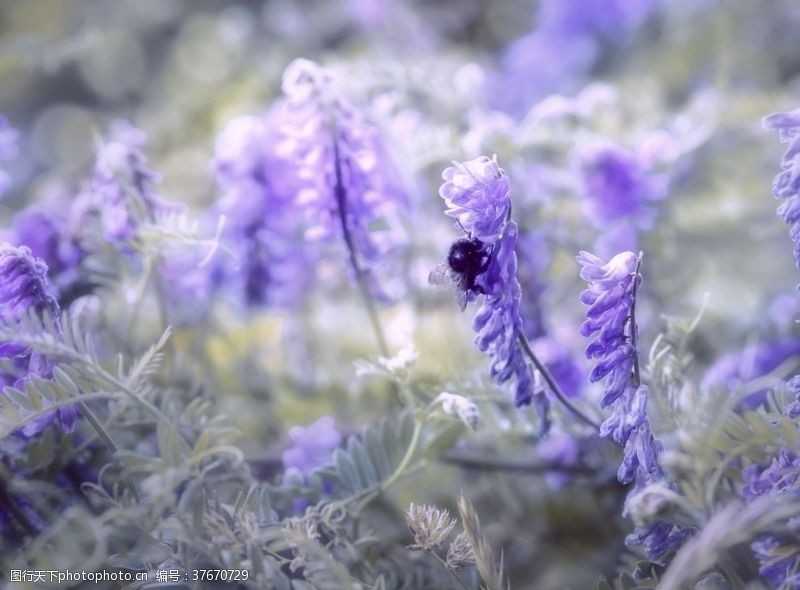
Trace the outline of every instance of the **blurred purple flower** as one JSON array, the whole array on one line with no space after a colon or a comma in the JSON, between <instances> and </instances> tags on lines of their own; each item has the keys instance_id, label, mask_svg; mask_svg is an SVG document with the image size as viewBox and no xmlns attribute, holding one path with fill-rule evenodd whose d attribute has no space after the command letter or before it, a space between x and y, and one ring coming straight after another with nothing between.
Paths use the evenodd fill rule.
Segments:
<instances>
[{"instance_id":1,"label":"blurred purple flower","mask_svg":"<svg viewBox=\"0 0 800 590\"><path fill-rule=\"evenodd\" d=\"M667 176L651 173L635 154L607 141L599 141L582 149L579 154L583 188L583 195L586 201L588 219L600 229L624 219L630 220L638 226L646 228L651 225L655 217L655 211L648 206L650 202L662 199L667 195Z\"/></svg>"},{"instance_id":2,"label":"blurred purple flower","mask_svg":"<svg viewBox=\"0 0 800 590\"><path fill-rule=\"evenodd\" d=\"M107 240L116 243L131 241L136 235L139 224L152 221L156 214L181 210L179 205L166 203L153 192L153 185L160 181L160 176L149 168L147 158L143 150L146 144L146 135L126 121L114 121L107 138L99 147L92 177L89 184L91 197L96 208L101 214Z\"/></svg>"},{"instance_id":3,"label":"blurred purple flower","mask_svg":"<svg viewBox=\"0 0 800 590\"><path fill-rule=\"evenodd\" d=\"M562 34L578 36L588 35L601 37L614 41L621 35L635 30L649 17L661 0L545 0L540 4L539 15L539 27L545 30Z\"/></svg>"},{"instance_id":4,"label":"blurred purple flower","mask_svg":"<svg viewBox=\"0 0 800 590\"><path fill-rule=\"evenodd\" d=\"M558 490L564 487L570 480L568 469L577 465L580 454L580 448L578 442L571 434L561 432L548 435L538 443L536 447L537 454L556 469L547 472L545 477L548 484L553 490Z\"/></svg>"},{"instance_id":5,"label":"blurred purple flower","mask_svg":"<svg viewBox=\"0 0 800 590\"><path fill-rule=\"evenodd\" d=\"M17 156L18 149L19 132L12 128L9 124L5 116L0 115L0 160L10 160ZM0 198L6 193L12 184L11 176L4 170L0 169Z\"/></svg>"},{"instance_id":6,"label":"blurred purple flower","mask_svg":"<svg viewBox=\"0 0 800 590\"><path fill-rule=\"evenodd\" d=\"M342 436L336 428L333 418L328 416L323 416L307 427L296 426L289 429L289 436L292 445L284 451L282 457L284 469L296 469L305 476L317 469L331 462L334 450L339 446L342 440Z\"/></svg>"},{"instance_id":7,"label":"blurred purple flower","mask_svg":"<svg viewBox=\"0 0 800 590\"><path fill-rule=\"evenodd\" d=\"M772 190L775 197L782 201L778 207L777 212L791 228L790 237L794 243L794 256L796 264L800 269L800 108L790 112L772 114L764 118L764 126L769 129L778 131L780 142L789 144L781 162L781 171L774 180Z\"/></svg>"},{"instance_id":8,"label":"blurred purple flower","mask_svg":"<svg viewBox=\"0 0 800 590\"><path fill-rule=\"evenodd\" d=\"M743 384L747 383L770 373L794 357L798 357L794 367L800 366L800 340L792 338L787 338L772 342L763 342L746 348L741 352L726 354L717 359L706 371L701 381L701 389L706 390L716 387L723 387L732 391ZM750 393L742 398L740 402L741 407L749 409L755 408L764 403L769 389L765 388Z\"/></svg>"},{"instance_id":9,"label":"blurred purple flower","mask_svg":"<svg viewBox=\"0 0 800 590\"><path fill-rule=\"evenodd\" d=\"M8 241L15 245L28 247L34 256L43 260L47 264L50 284L61 294L62 290L69 289L78 279L78 267L85 254L75 238L69 234L64 209L60 209L54 204L32 205L17 213L13 219Z\"/></svg>"},{"instance_id":10,"label":"blurred purple flower","mask_svg":"<svg viewBox=\"0 0 800 590\"><path fill-rule=\"evenodd\" d=\"M408 208L408 199L399 174L379 133L338 91L332 72L304 59L297 59L285 70L282 87L286 99L278 116L280 133L275 152L288 163L299 185L296 192L295 203L308 225L305 238L313 240L341 239L348 250L352 269L358 280L365 280L376 297L386 297L376 275L379 266L387 263L388 254L405 246L406 237L398 216Z\"/></svg>"},{"instance_id":11,"label":"blurred purple flower","mask_svg":"<svg viewBox=\"0 0 800 590\"><path fill-rule=\"evenodd\" d=\"M15 247L8 244L0 244L0 321L7 325L12 325L18 322L31 311L40 316L48 316L60 331L60 310L47 279L47 265L40 259L35 257L27 247ZM13 366L10 372L0 372L0 386L12 385L17 388L23 387L28 378L33 375L44 378L52 377L52 365L47 358L23 345L12 341L0 342L0 359L8 359ZM36 435L58 418L58 422L66 432L70 432L75 428L76 410L71 406L65 406L41 416L23 427L20 433L27 438Z\"/></svg>"},{"instance_id":12,"label":"blurred purple flower","mask_svg":"<svg viewBox=\"0 0 800 590\"><path fill-rule=\"evenodd\" d=\"M532 347L536 355L547 368L566 396L573 399L581 395L586 379L586 374L568 347L549 337L543 337L532 342Z\"/></svg>"},{"instance_id":13,"label":"blurred purple flower","mask_svg":"<svg viewBox=\"0 0 800 590\"><path fill-rule=\"evenodd\" d=\"M273 150L276 139L270 115L238 117L229 122L217 138L214 161L217 180L224 194L211 211L215 219L224 214L226 221L222 238L228 248L238 259L239 269L225 259L216 264L216 279L240 292L247 305L285 305L298 304L311 279L310 274L314 262L309 253L298 244L299 220L295 208L292 177L284 163L276 157Z\"/></svg>"},{"instance_id":14,"label":"blurred purple flower","mask_svg":"<svg viewBox=\"0 0 800 590\"><path fill-rule=\"evenodd\" d=\"M785 448L779 450L769 465L759 464L751 466L743 470L742 475L744 484L741 492L746 501L750 502L763 496L787 496L796 497L800 492L800 457L793 451ZM800 545L781 538L765 535L752 542L751 547L760 565L759 574L776 587L787 588L800 588ZM785 524L795 527L800 525L800 518L796 517L790 520Z\"/></svg>"},{"instance_id":15,"label":"blurred purple flower","mask_svg":"<svg viewBox=\"0 0 800 590\"><path fill-rule=\"evenodd\" d=\"M550 249L543 231L537 231L524 233L519 236L516 250L518 255L518 277L522 291L525 295L521 300L521 313L524 320L525 334L528 339L533 341L546 335L547 331L542 305L542 298L547 287L544 276L550 261Z\"/></svg>"}]
</instances>

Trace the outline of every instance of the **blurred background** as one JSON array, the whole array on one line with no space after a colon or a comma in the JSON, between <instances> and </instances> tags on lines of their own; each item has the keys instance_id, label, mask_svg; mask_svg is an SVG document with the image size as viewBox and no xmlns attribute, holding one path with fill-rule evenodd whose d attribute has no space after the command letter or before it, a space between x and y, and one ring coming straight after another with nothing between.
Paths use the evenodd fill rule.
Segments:
<instances>
[{"instance_id":1,"label":"blurred background","mask_svg":"<svg viewBox=\"0 0 800 590\"><path fill-rule=\"evenodd\" d=\"M670 317L692 318L704 307L703 319L691 342L693 376L700 382L717 359L763 343L797 341L795 285L797 281L787 229L777 217L770 187L783 150L772 134L761 129L763 115L796 107L800 93L800 4L793 0L567 0L563 1L391 0L216 1L206 0L4 0L0 5L0 111L20 134L16 155L0 163L11 181L0 201L0 223L8 227L16 213L35 202L44 206L76 195L93 162L98 142L114 119L128 119L147 133L150 165L164 177L157 192L202 213L221 196L212 164L217 136L234 116L265 113L281 93L280 80L287 65L298 56L318 61L335 72L343 91L385 131L412 195L411 249L406 268L410 295L381 310L392 350L413 343L420 354L413 381L430 392L454 384L463 392L478 393L489 387L483 358L472 349L470 323L446 293L430 290L425 281L455 235L437 194L441 171L450 161L495 154L511 176L515 215L525 231L548 230L543 243L530 247L536 278L544 285L537 311L583 372L580 291L574 255L579 249L603 249L618 240L644 250L643 342L649 347ZM387 391L353 379L353 360L376 354L356 296L323 266L315 280L324 287L302 311L300 324L287 321L284 310L240 316L233 305L219 313L226 333L204 334L218 376L220 409L242 433L240 445L254 462L273 460L287 444L287 429L330 413L343 432L354 432L381 413ZM454 490L468 488L496 548L502 547L514 588L588 588L597 572L612 574L627 524L618 516L624 494L607 480L553 485L543 474L487 473L445 466L397 489L398 506L428 501L452 505ZM595 226L576 176L584 145L605 138L649 159L669 187L648 216L625 225ZM472 447L533 457L534 413L486 408L487 430L471 435ZM286 333L305 329L312 360L286 346ZM767 362L766 373L786 360L786 356ZM502 445L493 438L498 431L512 434ZM394 507L375 517L397 520Z\"/></svg>"}]
</instances>

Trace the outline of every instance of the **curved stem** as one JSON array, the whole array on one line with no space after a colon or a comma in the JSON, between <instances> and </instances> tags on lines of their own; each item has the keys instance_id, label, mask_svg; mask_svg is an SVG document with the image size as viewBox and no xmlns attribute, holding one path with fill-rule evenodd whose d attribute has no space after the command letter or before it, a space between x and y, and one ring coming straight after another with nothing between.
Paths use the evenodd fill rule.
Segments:
<instances>
[{"instance_id":1,"label":"curved stem","mask_svg":"<svg viewBox=\"0 0 800 590\"><path fill-rule=\"evenodd\" d=\"M411 440L404 456L394 471L380 486L382 490L389 488L403 473L411 462L418 446L422 431L424 422L421 420L417 420L415 426Z\"/></svg>"},{"instance_id":2,"label":"curved stem","mask_svg":"<svg viewBox=\"0 0 800 590\"><path fill-rule=\"evenodd\" d=\"M521 331L517 330L517 337L525 353L540 373L557 399L571 412L581 420L595 429L599 430L599 424L575 407L565 395L545 365L537 358L525 336Z\"/></svg>"},{"instance_id":3,"label":"curved stem","mask_svg":"<svg viewBox=\"0 0 800 590\"><path fill-rule=\"evenodd\" d=\"M636 300L639 281L639 275L643 254L640 250L635 271L632 292L632 300L630 316L630 339L634 354L633 377L635 386L638 387L641 383L638 344L637 326L635 316Z\"/></svg>"},{"instance_id":4,"label":"curved stem","mask_svg":"<svg viewBox=\"0 0 800 590\"><path fill-rule=\"evenodd\" d=\"M447 563L434 551L429 552L434 556L441 565L457 580L460 585L464 590L468 590L467 587L457 574L447 566Z\"/></svg>"},{"instance_id":5,"label":"curved stem","mask_svg":"<svg viewBox=\"0 0 800 590\"><path fill-rule=\"evenodd\" d=\"M346 191L343 183L339 148L338 141L334 140L333 144L335 176L334 192L337 205L337 210L346 247L348 251L348 258L356 279L357 284L363 300L382 356L389 357L389 351L376 309L374 300L370 292L366 272L359 263L350 227L347 218L347 204Z\"/></svg>"}]
</instances>

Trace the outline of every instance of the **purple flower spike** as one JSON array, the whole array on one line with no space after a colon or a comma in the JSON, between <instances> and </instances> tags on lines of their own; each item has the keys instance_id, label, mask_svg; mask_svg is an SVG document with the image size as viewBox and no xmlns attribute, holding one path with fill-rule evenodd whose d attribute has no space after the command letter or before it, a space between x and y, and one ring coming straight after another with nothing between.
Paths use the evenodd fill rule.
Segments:
<instances>
[{"instance_id":1,"label":"purple flower spike","mask_svg":"<svg viewBox=\"0 0 800 590\"><path fill-rule=\"evenodd\" d=\"M462 228L473 237L479 239L485 243L492 244L500 237L500 233L508 219L511 204L509 196L510 182L507 176L496 160L483 156L445 169L442 175L445 182L438 191L448 207L445 213L458 221Z\"/></svg>"},{"instance_id":2,"label":"purple flower spike","mask_svg":"<svg viewBox=\"0 0 800 590\"><path fill-rule=\"evenodd\" d=\"M764 118L764 126L768 129L777 130L780 142L789 144L781 162L781 172L775 177L772 188L774 197L782 201L778 207L777 212L791 228L790 237L794 243L794 256L797 267L800 268L800 108L790 112L772 114Z\"/></svg>"},{"instance_id":3,"label":"purple flower spike","mask_svg":"<svg viewBox=\"0 0 800 590\"><path fill-rule=\"evenodd\" d=\"M333 418L328 416L323 416L307 427L292 427L289 431L289 436L293 444L284 451L282 456L283 464L286 469L294 468L298 470L305 476L309 475L312 471L329 463L332 459L334 450L339 446L342 440L342 436L336 428Z\"/></svg>"},{"instance_id":4,"label":"purple flower spike","mask_svg":"<svg viewBox=\"0 0 800 590\"><path fill-rule=\"evenodd\" d=\"M6 324L12 324L19 321L25 314L32 310L40 316L49 315L60 330L59 307L47 279L47 265L40 259L35 257L27 247L14 247L8 244L0 244L0 319ZM0 342L0 358L10 360L12 365L11 372L0 373L0 386L11 385L18 388L24 387L25 382L33 375L43 378L51 378L53 366L45 357L21 344L13 342ZM48 413L29 423L21 430L21 434L26 437L34 436L57 419L66 432L74 431L76 414L75 408L65 407Z\"/></svg>"},{"instance_id":5,"label":"purple flower spike","mask_svg":"<svg viewBox=\"0 0 800 590\"><path fill-rule=\"evenodd\" d=\"M667 195L667 181L665 176L651 173L637 155L607 141L602 141L584 148L580 155L584 197L587 202L588 218L597 226L604 227L624 219L634 220L636 224L645 227L651 225L655 215L653 210L648 207L650 202L662 199Z\"/></svg>"},{"instance_id":6,"label":"purple flower spike","mask_svg":"<svg viewBox=\"0 0 800 590\"><path fill-rule=\"evenodd\" d=\"M275 149L288 165L298 183L295 204L307 224L306 238L310 240L340 239L347 247L351 268L359 282L368 286L375 297L387 298L376 278L378 267L389 263L388 254L404 246L407 238L398 218L408 207L408 199L399 173L377 129L339 93L333 73L308 60L298 59L289 65L284 74L282 86L286 99L280 114L279 139Z\"/></svg>"},{"instance_id":7,"label":"purple flower spike","mask_svg":"<svg viewBox=\"0 0 800 590\"><path fill-rule=\"evenodd\" d=\"M154 193L153 186L160 181L160 176L150 169L144 150L146 143L146 137L144 133L126 121L116 121L112 126L107 139L99 148L90 184L91 197L96 207L101 211L106 237L110 242L121 243L134 239L140 224L151 220L155 214L164 212L177 211L180 207L165 202Z\"/></svg>"},{"instance_id":8,"label":"purple flower spike","mask_svg":"<svg viewBox=\"0 0 800 590\"><path fill-rule=\"evenodd\" d=\"M607 262L587 252L580 252L577 258L582 267L580 275L588 284L588 288L580 294L581 301L587 306L586 319L581 330L584 336L595 338L586 349L586 356L597 361L590 375L590 382L605 380L604 389L600 404L602 408L611 408L611 415L601 424L600 435L610 438L624 449L624 456L617 475L619 481L624 484L633 483L629 498L665 478L665 474L659 463L659 457L663 449L662 443L654 438L647 415L648 387L641 384L636 365L638 352L636 346L638 328L633 318L636 289L641 278L638 272L639 258L631 252L621 252ZM689 531L667 523L656 522L637 530L625 540L630 545L643 545L651 559L657 559L667 551L680 545L688 537Z\"/></svg>"},{"instance_id":9,"label":"purple flower spike","mask_svg":"<svg viewBox=\"0 0 800 590\"><path fill-rule=\"evenodd\" d=\"M741 492L746 501L750 502L765 496L782 496L797 497L800 493L800 457L792 450L783 448L779 450L769 465L754 465L742 471L744 485ZM789 538L784 539L765 535L752 542L751 547L760 565L759 574L777 588L800 588L800 546ZM793 527L800 525L800 518L796 517L789 520L786 524Z\"/></svg>"}]
</instances>

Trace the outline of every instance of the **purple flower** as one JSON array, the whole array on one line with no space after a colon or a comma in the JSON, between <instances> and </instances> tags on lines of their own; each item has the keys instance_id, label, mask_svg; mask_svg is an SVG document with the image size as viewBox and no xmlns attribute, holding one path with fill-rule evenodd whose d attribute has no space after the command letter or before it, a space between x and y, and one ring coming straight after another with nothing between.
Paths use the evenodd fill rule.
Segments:
<instances>
[{"instance_id":1,"label":"purple flower","mask_svg":"<svg viewBox=\"0 0 800 590\"><path fill-rule=\"evenodd\" d=\"M231 120L217 138L214 162L217 180L224 194L213 210L214 218L225 214L226 222L222 238L228 249L237 256L239 269L224 259L217 266L216 279L239 292L247 305L296 305L310 282L310 271L314 263L308 252L299 247L297 236L300 228L294 197L297 188L285 163L278 159L273 152L276 139L271 118L267 116L243 116Z\"/></svg>"},{"instance_id":2,"label":"purple flower","mask_svg":"<svg viewBox=\"0 0 800 590\"><path fill-rule=\"evenodd\" d=\"M339 446L342 440L342 436L336 428L333 418L325 415L307 427L292 427L289 431L289 437L292 442L291 446L284 451L282 456L283 464L286 469L297 468L305 477L317 469L331 462L334 450Z\"/></svg>"},{"instance_id":3,"label":"purple flower","mask_svg":"<svg viewBox=\"0 0 800 590\"><path fill-rule=\"evenodd\" d=\"M9 239L12 244L29 248L34 256L43 260L48 268L48 275L51 285L61 294L62 290L69 289L78 279L78 267L85 254L75 238L68 231L64 210L56 207L62 203L54 203L49 206L32 205L17 213L13 219Z\"/></svg>"},{"instance_id":4,"label":"purple flower","mask_svg":"<svg viewBox=\"0 0 800 590\"><path fill-rule=\"evenodd\" d=\"M550 260L550 250L543 231L522 233L519 237L517 246L518 262L518 276L524 296L521 301L521 312L524 320L526 336L531 341L546 336L547 332L542 305L542 299L547 286L543 277Z\"/></svg>"},{"instance_id":5,"label":"purple flower","mask_svg":"<svg viewBox=\"0 0 800 590\"><path fill-rule=\"evenodd\" d=\"M794 255L796 264L800 269L800 108L790 112L772 114L764 118L764 126L768 129L777 130L780 142L790 144L783 156L781 164L781 172L775 177L772 188L774 196L782 202L778 207L777 212L791 228L790 237L794 243Z\"/></svg>"},{"instance_id":6,"label":"purple flower","mask_svg":"<svg viewBox=\"0 0 800 590\"><path fill-rule=\"evenodd\" d=\"M115 243L123 243L134 239L141 224L153 220L156 214L179 210L178 206L166 203L153 192L153 187L161 178L149 168L147 158L143 151L146 144L146 135L126 121L116 121L112 126L108 137L98 150L92 177L89 184L91 197L102 218L106 239Z\"/></svg>"},{"instance_id":7,"label":"purple flower","mask_svg":"<svg viewBox=\"0 0 800 590\"><path fill-rule=\"evenodd\" d=\"M724 355L714 362L706 371L701 382L701 389L708 390L716 386L721 386L733 391L739 386L770 373L789 360L795 357L800 357L800 340L792 338L788 338L772 342L764 342L745 348L743 351ZM756 408L765 401L769 389L765 388L753 392L742 398L740 403L743 408L750 409ZM798 358L796 365L800 365L800 358Z\"/></svg>"},{"instance_id":8,"label":"purple flower","mask_svg":"<svg viewBox=\"0 0 800 590\"><path fill-rule=\"evenodd\" d=\"M405 233L400 224L399 215L408 208L408 200L398 172L377 130L338 92L333 73L303 58L291 63L284 74L282 87L286 99L279 115L279 138L275 149L288 165L299 185L296 191L295 204L307 224L306 238L313 240L340 239L347 248L352 270L358 280L365 280L375 296L385 296L376 277L378 266L387 263L388 254L405 245Z\"/></svg>"},{"instance_id":9,"label":"purple flower","mask_svg":"<svg viewBox=\"0 0 800 590\"><path fill-rule=\"evenodd\" d=\"M636 353L626 331L633 304L633 293L638 276L636 270L638 259L631 251L618 254L607 263L592 254L582 251L577 258L582 267L580 275L588 284L588 288L580 294L581 301L588 306L585 322L581 325L581 333L587 337L596 335L585 351L588 359L596 359L597 363L590 375L590 381L595 382L605 379L604 393L600 403L601 407L606 408L620 398L628 387Z\"/></svg>"},{"instance_id":10,"label":"purple flower","mask_svg":"<svg viewBox=\"0 0 800 590\"><path fill-rule=\"evenodd\" d=\"M458 221L463 230L472 237L478 239L487 244L493 244L499 237L509 218L511 205L509 196L510 182L508 177L495 159L483 156L463 163L456 163L444 171L442 176L445 181L438 192L448 207L445 213Z\"/></svg>"},{"instance_id":11,"label":"purple flower","mask_svg":"<svg viewBox=\"0 0 800 590\"><path fill-rule=\"evenodd\" d=\"M536 449L538 456L556 468L546 473L546 480L551 489L558 490L564 487L570 481L570 476L566 470L577 465L580 454L580 448L578 442L572 435L563 432L549 435L538 443ZM559 471L559 467L567 469Z\"/></svg>"},{"instance_id":12,"label":"purple flower","mask_svg":"<svg viewBox=\"0 0 800 590\"><path fill-rule=\"evenodd\" d=\"M611 408L611 415L601 424L600 435L611 439L624 448L624 456L617 475L620 483L633 483L629 497L643 490L646 486L663 480L665 475L659 463L659 456L663 450L663 444L654 438L647 415L648 388L640 383L634 368L638 352L634 346L638 328L633 320L635 290L641 278L638 272L638 258L631 252L622 252L607 262L587 252L580 252L577 258L582 267L580 275L589 285L581 294L581 301L587 306L586 319L581 328L582 335L595 338L586 349L587 358L598 361L590 375L590 382L605 381L603 394L600 403L602 408ZM625 540L629 545L642 545L653 560L681 544L688 535L688 531L667 523L656 522L643 529L638 529Z\"/></svg>"},{"instance_id":13,"label":"purple flower","mask_svg":"<svg viewBox=\"0 0 800 590\"><path fill-rule=\"evenodd\" d=\"M744 484L741 492L746 501L750 502L764 496L789 496L796 497L800 492L800 458L794 451L781 448L773 458L769 465L757 464L744 469L742 473ZM784 539L768 535L764 535L752 543L751 547L760 564L759 574L776 587L800 587L800 546ZM786 524L797 527L800 523L800 518L793 518Z\"/></svg>"},{"instance_id":14,"label":"purple flower","mask_svg":"<svg viewBox=\"0 0 800 590\"><path fill-rule=\"evenodd\" d=\"M59 307L47 279L47 266L42 260L35 257L27 247L14 247L9 244L0 244L0 320L7 325L12 325L22 319L24 315L32 311L41 316L49 316L60 331ZM33 375L44 378L52 377L52 364L45 357L23 345L12 341L0 342L0 359L8 359L13 366L10 372L0 373L0 386L11 385L18 388L22 387L27 379ZM40 432L57 418L64 430L70 433L75 427L76 411L72 406L66 406L50 412L27 424L21 431L22 436L30 437Z\"/></svg>"},{"instance_id":15,"label":"purple flower","mask_svg":"<svg viewBox=\"0 0 800 590\"><path fill-rule=\"evenodd\" d=\"M567 36L582 36L587 35L603 37L613 41L621 34L627 33L639 27L658 5L659 0L546 0L540 4L539 21L539 28Z\"/></svg>"},{"instance_id":16,"label":"purple flower","mask_svg":"<svg viewBox=\"0 0 800 590\"><path fill-rule=\"evenodd\" d=\"M19 133L13 128L9 124L5 116L0 115L0 160L10 160L17 156L18 147ZM0 198L9 189L12 183L11 176L4 170L0 169Z\"/></svg>"},{"instance_id":17,"label":"purple flower","mask_svg":"<svg viewBox=\"0 0 800 590\"><path fill-rule=\"evenodd\" d=\"M482 303L474 317L475 344L480 351L491 357L490 376L498 384L510 386L516 406L528 405L534 400L542 423L542 429L546 430L549 401L542 387L535 387L519 338L523 331L523 323L520 313L521 290L516 275L516 259L515 248L518 230L515 221L508 221L503 228L499 238L494 245L487 270L477 278L484 294Z\"/></svg>"},{"instance_id":18,"label":"purple flower","mask_svg":"<svg viewBox=\"0 0 800 590\"><path fill-rule=\"evenodd\" d=\"M640 159L634 154L610 142L600 141L581 150L579 155L583 186L582 190L587 206L587 215L590 221L601 229L621 220L630 220L642 227L650 227L656 213L648 206L650 202L664 198L667 193L667 182L665 176L651 173Z\"/></svg>"},{"instance_id":19,"label":"purple flower","mask_svg":"<svg viewBox=\"0 0 800 590\"><path fill-rule=\"evenodd\" d=\"M535 354L547 368L566 396L570 398L576 398L581 394L586 378L584 371L568 347L550 337L543 337L532 342L532 347ZM527 290L524 297L527 298Z\"/></svg>"}]
</instances>

